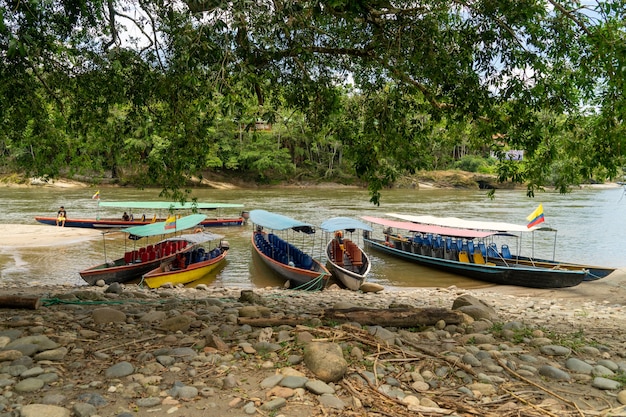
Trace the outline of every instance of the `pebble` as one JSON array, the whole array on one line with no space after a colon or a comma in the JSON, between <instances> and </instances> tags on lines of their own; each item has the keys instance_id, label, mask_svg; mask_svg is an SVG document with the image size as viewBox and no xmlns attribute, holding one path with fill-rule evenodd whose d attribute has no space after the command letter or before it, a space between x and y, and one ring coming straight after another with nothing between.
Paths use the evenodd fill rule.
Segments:
<instances>
[{"instance_id":1,"label":"pebble","mask_svg":"<svg viewBox=\"0 0 626 417\"><path fill-rule=\"evenodd\" d=\"M311 408L295 414L306 415L320 407L337 410L367 406L368 398L357 398L341 384L342 380L365 387L370 384L411 410L438 409L437 399L441 392L458 392L477 407L501 394L499 386L518 379L511 372L539 382L577 380L566 389L573 390L579 385L581 394L592 387L607 393L596 406L603 411L606 402L616 408L626 403L626 390L621 390L626 371L624 341L610 340L573 350L545 329L553 321L575 330L583 319L599 327L609 327L621 311L620 306L603 306L594 319L592 306L584 306L591 315L583 318L554 301L518 299L497 295L485 302L456 288L384 292L325 291L321 293L303 293L280 289L256 291L258 305L239 300L240 290L207 286L195 291L179 288L148 290L133 286L101 286L55 296L67 300L116 300L115 307L92 307L86 304L49 306L35 312L12 310L5 320L24 324L0 329L0 416L18 410L21 417L90 417L98 415L132 415L118 408L106 411L111 397L148 412L158 408L162 414L179 414L190 401L205 410L219 409L222 395L228 399L223 406L246 415L261 413L276 414L287 405ZM419 307L442 306L457 304L473 321L452 325L441 320L419 331L380 326L338 325L336 331L364 331L384 350L386 346L412 351L412 346L422 346L445 356L454 362L444 362L432 356L428 361L385 361L364 344L351 340L325 341L329 333L316 332L323 322L317 316L324 308L353 307L389 308L390 304ZM262 318L283 316L310 317L310 327L281 326L260 328L238 323L238 318ZM255 382L249 377L250 369L261 377ZM614 339L622 333L606 331ZM138 298L149 306L134 304ZM454 367L455 361L467 368Z\"/></svg>"}]
</instances>

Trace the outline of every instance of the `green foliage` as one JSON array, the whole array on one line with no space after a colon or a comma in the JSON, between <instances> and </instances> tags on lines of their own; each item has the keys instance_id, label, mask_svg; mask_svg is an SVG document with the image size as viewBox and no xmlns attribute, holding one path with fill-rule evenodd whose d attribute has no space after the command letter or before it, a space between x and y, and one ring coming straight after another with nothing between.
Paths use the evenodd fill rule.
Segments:
<instances>
[{"instance_id":1,"label":"green foliage","mask_svg":"<svg viewBox=\"0 0 626 417\"><path fill-rule=\"evenodd\" d=\"M454 163L454 168L469 172L490 173L493 162L491 159L478 156L470 155L465 155L459 160Z\"/></svg>"},{"instance_id":2,"label":"green foliage","mask_svg":"<svg viewBox=\"0 0 626 417\"><path fill-rule=\"evenodd\" d=\"M587 3L582 8L570 3L517 1L479 2L463 7L447 0L422 7L410 1L334 1L306 2L291 0L269 7L265 2L224 2L188 0L174 8L157 0L130 4L97 0L70 0L62 2L22 2L6 0L0 10L0 154L7 168L47 177L82 171L96 177L110 174L115 180L131 172L137 185L159 185L168 193L182 193L189 177L209 170L249 172L264 182L304 175L332 178L356 175L367 184L373 203L380 203L381 191L402 175L421 169L444 169L455 166L476 172L497 172L499 178L527 184L528 196L550 184L563 192L581 181L615 176L624 163L626 36L623 0ZM474 157L505 149L524 149L524 162L500 160L495 169ZM272 125L268 132L259 128L260 124Z\"/></svg>"}]
</instances>

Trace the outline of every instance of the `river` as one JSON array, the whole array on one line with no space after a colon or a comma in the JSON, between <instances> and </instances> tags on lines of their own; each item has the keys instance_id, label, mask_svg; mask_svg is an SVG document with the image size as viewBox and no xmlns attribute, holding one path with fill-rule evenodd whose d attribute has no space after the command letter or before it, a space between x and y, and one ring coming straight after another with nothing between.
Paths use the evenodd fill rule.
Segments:
<instances>
[{"instance_id":1,"label":"river","mask_svg":"<svg viewBox=\"0 0 626 417\"><path fill-rule=\"evenodd\" d=\"M492 200L481 190L417 189L384 190L380 206L371 205L367 190L347 188L301 188L242 189L230 190L195 189L193 194L200 201L244 204L245 210L262 209L276 212L318 225L325 219L336 216L358 217L364 215L384 217L386 213L425 214L526 224L526 218L539 204L543 204L546 224L558 230L555 254L557 260L617 267L626 267L626 196L623 187L582 188L565 195L551 192L540 193L533 199L526 197L524 190L499 190ZM85 285L77 272L103 261L103 238L78 244L27 248L0 247L0 284L56 284ZM65 206L69 217L121 216L123 210L98 209L96 200L92 200L93 188L30 187L24 188L5 187L0 190L0 210L3 214L0 223L37 225L33 217L40 215L54 216L60 205ZM227 261L222 268L199 281L214 286L253 288L282 285L280 281L254 256L250 243L251 225L237 227L213 228L214 232L225 235L231 246ZM372 269L369 279L390 289L412 287L444 287L455 285L461 288L478 288L490 285L450 274L442 273L371 251ZM143 190L115 187L102 187L100 193L102 200L159 200L159 190ZM535 238L522 240L524 253L534 252L538 257L552 258L555 235L550 232L537 232ZM119 233L106 238L109 260L123 253L123 234ZM321 250L324 238L319 236L317 247ZM235 210L222 215L238 215Z\"/></svg>"}]
</instances>

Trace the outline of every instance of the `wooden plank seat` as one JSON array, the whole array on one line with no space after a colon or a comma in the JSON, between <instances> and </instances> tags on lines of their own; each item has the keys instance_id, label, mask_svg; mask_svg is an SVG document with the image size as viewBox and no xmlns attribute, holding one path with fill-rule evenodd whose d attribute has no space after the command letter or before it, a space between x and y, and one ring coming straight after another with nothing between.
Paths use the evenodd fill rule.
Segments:
<instances>
[{"instance_id":1,"label":"wooden plank seat","mask_svg":"<svg viewBox=\"0 0 626 417\"><path fill-rule=\"evenodd\" d=\"M346 252L351 262L355 266L363 266L362 258L360 250L356 244L349 240L344 240L344 244L346 249Z\"/></svg>"},{"instance_id":2,"label":"wooden plank seat","mask_svg":"<svg viewBox=\"0 0 626 417\"><path fill-rule=\"evenodd\" d=\"M344 254L340 244L337 240L333 239L332 241L331 248L331 255L334 263L340 266L343 266L344 262L343 257Z\"/></svg>"}]
</instances>

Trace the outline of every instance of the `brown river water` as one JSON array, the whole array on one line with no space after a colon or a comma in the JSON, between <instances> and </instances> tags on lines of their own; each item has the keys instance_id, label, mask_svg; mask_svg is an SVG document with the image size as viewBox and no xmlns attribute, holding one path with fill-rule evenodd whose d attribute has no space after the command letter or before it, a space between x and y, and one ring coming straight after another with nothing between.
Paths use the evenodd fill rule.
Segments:
<instances>
[{"instance_id":1,"label":"brown river water","mask_svg":"<svg viewBox=\"0 0 626 417\"><path fill-rule=\"evenodd\" d=\"M535 233L535 237L522 237L521 253L550 259L554 256L557 260L618 267L626 267L626 197L624 188L616 186L578 189L567 195L549 192L540 193L533 199L526 197L524 190L498 191L492 200L481 190L417 189L384 190L380 206L371 205L367 190L348 188L320 188L314 187L228 190L196 189L192 195L205 202L243 203L244 210L265 209L318 225L328 218L338 216L359 217L365 215L384 217L386 213L446 216L526 224L526 218L539 204L543 204L546 224L558 230L554 243L555 234L550 232ZM101 236L89 241L64 245L18 248L5 241L0 247L0 285L19 285L58 284L85 285L77 272L104 261L103 247L109 260L120 257L124 250L124 233L109 234L105 241ZM64 205L70 217L92 218L97 217L121 217L123 209L98 209L97 201L91 198L96 190L92 188L71 188L39 187L17 188L0 188L0 224L39 225L33 218L39 215L54 216L59 206ZM250 241L252 225L212 228L213 232L225 235L231 247L226 264L198 282L214 286L253 288L282 285L282 281L270 272L253 253ZM477 288L490 286L484 283L418 266L371 250L372 269L369 281L378 283L390 289L417 287L444 287ZM159 190L138 190L130 188L104 187L99 190L103 201L128 201L159 200ZM316 237L307 247L320 254L327 238L319 229ZM237 216L239 210L220 212L224 216ZM374 236L380 236L381 229L374 227Z\"/></svg>"}]
</instances>

